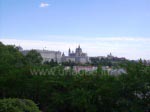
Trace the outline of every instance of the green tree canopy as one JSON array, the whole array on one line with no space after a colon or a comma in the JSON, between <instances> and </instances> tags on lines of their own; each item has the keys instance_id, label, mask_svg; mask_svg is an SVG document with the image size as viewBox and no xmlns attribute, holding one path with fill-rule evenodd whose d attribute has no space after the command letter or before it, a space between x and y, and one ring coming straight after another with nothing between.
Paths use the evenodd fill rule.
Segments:
<instances>
[{"instance_id":1,"label":"green tree canopy","mask_svg":"<svg viewBox=\"0 0 150 112\"><path fill-rule=\"evenodd\" d=\"M10 99L0 99L0 112L41 112L38 108L36 104L31 100L26 99L22 99L12 98L14 99L8 98Z\"/></svg>"},{"instance_id":2,"label":"green tree canopy","mask_svg":"<svg viewBox=\"0 0 150 112\"><path fill-rule=\"evenodd\" d=\"M0 74L5 74L7 71L7 73L13 69L15 68L19 68L23 66L24 64L24 56L19 52L15 46L9 45L3 45L0 41Z\"/></svg>"},{"instance_id":3,"label":"green tree canopy","mask_svg":"<svg viewBox=\"0 0 150 112\"><path fill-rule=\"evenodd\" d=\"M42 59L43 61L41 54L40 56L40 52L39 54L36 50L33 50L29 51L25 57L28 64L33 65L37 65L42 63Z\"/></svg>"}]
</instances>

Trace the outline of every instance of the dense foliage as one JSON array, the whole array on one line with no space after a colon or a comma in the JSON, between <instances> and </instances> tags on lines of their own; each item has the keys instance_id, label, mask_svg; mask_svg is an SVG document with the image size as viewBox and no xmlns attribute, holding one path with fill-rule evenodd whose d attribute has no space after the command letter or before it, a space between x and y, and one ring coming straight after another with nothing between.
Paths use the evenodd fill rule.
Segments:
<instances>
[{"instance_id":1,"label":"dense foliage","mask_svg":"<svg viewBox=\"0 0 150 112\"><path fill-rule=\"evenodd\" d=\"M49 67L49 64L45 65L41 64L42 65L35 65L37 66L31 65L29 67L28 60L24 64L24 60L27 60L26 57L22 55L16 50L14 46L6 46L1 43L0 46L0 54L3 59L0 59L0 98L9 98L30 99L34 101L39 107L43 112L149 112L150 110L150 67L145 65L141 61L137 63L127 62L120 65L127 70L128 74L124 74L116 76L111 76L107 74L101 74L101 70L100 68L96 71L87 75L85 72L74 75L71 71L66 72L62 75L60 71L64 68L60 65L56 65L60 67L55 67L56 71L55 70L55 75L50 75L44 74L35 75L31 74L31 69L36 67L40 69L45 68L53 69L54 65ZM17 57L17 61L13 61L16 59Z\"/></svg>"},{"instance_id":2,"label":"dense foliage","mask_svg":"<svg viewBox=\"0 0 150 112\"><path fill-rule=\"evenodd\" d=\"M30 66L37 65L38 65L42 63L42 58L40 54L35 50L30 50L32 51L29 51L25 57L27 64L32 65Z\"/></svg>"},{"instance_id":3,"label":"dense foliage","mask_svg":"<svg viewBox=\"0 0 150 112\"><path fill-rule=\"evenodd\" d=\"M10 99L0 99L0 112L40 112L37 106L33 101L25 99L14 99L8 98Z\"/></svg>"},{"instance_id":4,"label":"dense foliage","mask_svg":"<svg viewBox=\"0 0 150 112\"><path fill-rule=\"evenodd\" d=\"M8 45L8 46L3 45L0 41L0 74L9 74L10 72L14 72L18 69L23 67L24 62L24 58L22 54L19 52L18 51L15 47L16 46L12 46Z\"/></svg>"}]
</instances>

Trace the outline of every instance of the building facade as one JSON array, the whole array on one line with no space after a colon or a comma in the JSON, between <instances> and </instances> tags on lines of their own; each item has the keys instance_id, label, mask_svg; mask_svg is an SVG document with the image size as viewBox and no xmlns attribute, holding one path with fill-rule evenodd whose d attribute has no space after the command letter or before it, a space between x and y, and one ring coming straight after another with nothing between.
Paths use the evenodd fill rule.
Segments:
<instances>
[{"instance_id":1,"label":"building facade","mask_svg":"<svg viewBox=\"0 0 150 112\"><path fill-rule=\"evenodd\" d=\"M88 72L96 71L97 69L97 67L95 66L73 66L73 70L78 73L83 70L83 71Z\"/></svg>"},{"instance_id":2,"label":"building facade","mask_svg":"<svg viewBox=\"0 0 150 112\"><path fill-rule=\"evenodd\" d=\"M53 61L60 63L61 61L61 52L60 51L56 51L42 50L36 50L39 54L40 52L41 57L42 55L43 61L43 62L47 62L46 61L50 62L51 60L55 60ZM22 50L21 52L25 55L31 50Z\"/></svg>"},{"instance_id":3,"label":"building facade","mask_svg":"<svg viewBox=\"0 0 150 112\"><path fill-rule=\"evenodd\" d=\"M43 62L47 62L46 61L50 62L51 60L55 60L54 61L59 63L64 62L68 62L70 61L76 63L80 63L84 64L89 62L89 56L88 58L87 53L83 53L81 48L80 47L79 45L77 49L76 47L75 53L73 50L72 53L70 47L68 51L68 56L65 56L64 52L61 56L61 52L59 51L55 51L43 50L33 49L35 50L42 56L43 60ZM20 47L18 47L18 49L21 53L22 52L23 55L27 55L28 52L32 50L24 50Z\"/></svg>"},{"instance_id":4,"label":"building facade","mask_svg":"<svg viewBox=\"0 0 150 112\"><path fill-rule=\"evenodd\" d=\"M89 61L89 57L88 59L87 53L83 53L81 47L80 49L80 44L77 49L76 47L75 53L73 50L72 53L70 47L68 51L68 56L65 56L64 52L62 55L62 62L69 62L69 61L77 63L82 63L82 64L90 62Z\"/></svg>"}]
</instances>

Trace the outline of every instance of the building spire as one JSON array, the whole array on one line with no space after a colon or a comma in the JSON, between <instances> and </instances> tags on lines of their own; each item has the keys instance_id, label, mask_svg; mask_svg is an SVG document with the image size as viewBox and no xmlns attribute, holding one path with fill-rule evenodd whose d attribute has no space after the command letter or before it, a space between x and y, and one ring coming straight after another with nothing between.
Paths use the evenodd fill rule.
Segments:
<instances>
[{"instance_id":1,"label":"building spire","mask_svg":"<svg viewBox=\"0 0 150 112\"><path fill-rule=\"evenodd\" d=\"M110 51L110 56L112 56L112 53Z\"/></svg>"},{"instance_id":2,"label":"building spire","mask_svg":"<svg viewBox=\"0 0 150 112\"><path fill-rule=\"evenodd\" d=\"M71 49L69 47L68 54L69 56L71 52Z\"/></svg>"},{"instance_id":3,"label":"building spire","mask_svg":"<svg viewBox=\"0 0 150 112\"><path fill-rule=\"evenodd\" d=\"M78 47L79 49L80 47L80 43Z\"/></svg>"}]
</instances>

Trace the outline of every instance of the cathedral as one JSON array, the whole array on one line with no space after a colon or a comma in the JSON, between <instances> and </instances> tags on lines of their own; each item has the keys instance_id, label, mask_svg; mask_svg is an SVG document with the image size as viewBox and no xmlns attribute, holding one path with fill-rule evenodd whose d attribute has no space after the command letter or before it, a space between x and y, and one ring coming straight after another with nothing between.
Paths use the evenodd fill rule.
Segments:
<instances>
[{"instance_id":1,"label":"cathedral","mask_svg":"<svg viewBox=\"0 0 150 112\"><path fill-rule=\"evenodd\" d=\"M83 53L81 47L80 49L80 44L77 49L76 47L75 53L73 50L72 53L70 47L68 51L68 56L65 56L64 52L62 55L62 62L69 62L69 61L77 63L82 63L83 64L89 62L89 57L88 59L87 53Z\"/></svg>"}]
</instances>

